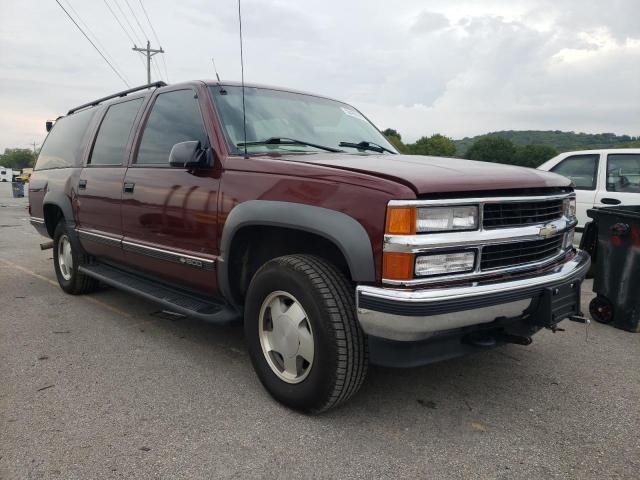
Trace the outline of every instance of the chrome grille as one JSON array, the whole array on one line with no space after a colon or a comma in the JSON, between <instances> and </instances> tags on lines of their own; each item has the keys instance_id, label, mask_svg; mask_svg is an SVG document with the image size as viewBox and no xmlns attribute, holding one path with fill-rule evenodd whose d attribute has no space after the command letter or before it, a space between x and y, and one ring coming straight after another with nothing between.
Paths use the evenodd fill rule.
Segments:
<instances>
[{"instance_id":1,"label":"chrome grille","mask_svg":"<svg viewBox=\"0 0 640 480\"><path fill-rule=\"evenodd\" d=\"M482 271L500 268L517 266L535 262L539 262L553 257L560 253L563 240L563 235L558 235L552 238L548 239L499 244L486 246L482 249L480 267Z\"/></svg>"},{"instance_id":2,"label":"chrome grille","mask_svg":"<svg viewBox=\"0 0 640 480\"><path fill-rule=\"evenodd\" d=\"M486 229L523 226L544 223L561 218L563 214L563 199L554 199L550 200L521 202L489 203L484 205L483 227Z\"/></svg>"}]
</instances>

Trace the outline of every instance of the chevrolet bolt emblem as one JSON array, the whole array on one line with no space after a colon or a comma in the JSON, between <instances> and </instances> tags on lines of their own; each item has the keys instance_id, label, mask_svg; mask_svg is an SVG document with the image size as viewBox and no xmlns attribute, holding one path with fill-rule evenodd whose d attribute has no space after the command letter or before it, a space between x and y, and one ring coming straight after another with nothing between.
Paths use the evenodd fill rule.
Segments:
<instances>
[{"instance_id":1,"label":"chevrolet bolt emblem","mask_svg":"<svg viewBox=\"0 0 640 480\"><path fill-rule=\"evenodd\" d=\"M554 224L549 224L542 226L539 231L539 236L543 237L543 238L547 239L555 235L556 235L558 229L557 228Z\"/></svg>"}]
</instances>

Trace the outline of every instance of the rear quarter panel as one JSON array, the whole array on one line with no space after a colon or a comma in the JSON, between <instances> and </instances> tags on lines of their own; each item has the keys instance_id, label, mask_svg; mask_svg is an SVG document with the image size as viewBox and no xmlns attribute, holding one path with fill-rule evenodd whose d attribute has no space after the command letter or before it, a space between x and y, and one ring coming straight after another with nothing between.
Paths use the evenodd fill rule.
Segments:
<instances>
[{"instance_id":1,"label":"rear quarter panel","mask_svg":"<svg viewBox=\"0 0 640 480\"><path fill-rule=\"evenodd\" d=\"M47 194L51 192L57 193L58 199L63 199L67 202L69 206L74 207L76 195L75 189L81 171L80 167L63 168L35 171L30 179L28 192L29 196L29 209L31 217L40 218L44 218L44 213L43 208L45 203L49 201ZM68 220L76 221L74 216Z\"/></svg>"}]
</instances>

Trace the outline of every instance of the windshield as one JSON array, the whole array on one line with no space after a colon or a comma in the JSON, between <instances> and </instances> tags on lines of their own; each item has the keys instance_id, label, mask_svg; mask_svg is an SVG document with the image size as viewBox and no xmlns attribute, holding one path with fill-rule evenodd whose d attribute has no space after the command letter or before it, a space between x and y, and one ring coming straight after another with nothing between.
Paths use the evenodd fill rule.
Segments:
<instances>
[{"instance_id":1,"label":"windshield","mask_svg":"<svg viewBox=\"0 0 640 480\"><path fill-rule=\"evenodd\" d=\"M345 146L345 143L378 145L393 152L397 151L372 124L354 108L344 103L313 96L263 88L245 87L246 133L247 152L252 153L283 151L312 152L337 150L352 153L376 152L364 147ZM242 106L242 88L238 86L209 86L220 117L226 138L233 152L239 153L244 150L244 136ZM277 142L273 139L284 139Z\"/></svg>"}]
</instances>

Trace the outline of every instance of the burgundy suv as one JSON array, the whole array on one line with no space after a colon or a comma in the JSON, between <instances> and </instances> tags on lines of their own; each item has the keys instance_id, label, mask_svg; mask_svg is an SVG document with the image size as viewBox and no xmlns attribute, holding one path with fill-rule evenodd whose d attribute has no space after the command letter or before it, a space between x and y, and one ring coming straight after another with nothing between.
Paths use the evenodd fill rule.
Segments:
<instances>
[{"instance_id":1,"label":"burgundy suv","mask_svg":"<svg viewBox=\"0 0 640 480\"><path fill-rule=\"evenodd\" d=\"M533 333L579 313L580 285L590 264L589 256L572 246L576 202L569 179L533 169L456 159L400 155L364 115L348 104L319 96L268 87L197 81L168 86L158 83L126 91L77 107L55 122L41 151L29 187L31 222L41 233L54 239L54 268L62 290L72 294L87 293L104 283L153 300L167 309L212 322L243 321L250 355L258 376L271 395L288 406L307 412L321 412L350 398L362 384L369 363L390 366L415 366L507 343L529 344Z\"/></svg>"}]
</instances>

